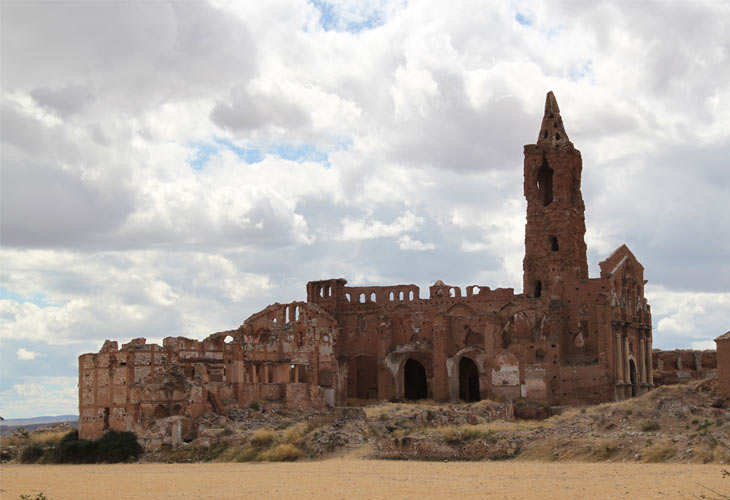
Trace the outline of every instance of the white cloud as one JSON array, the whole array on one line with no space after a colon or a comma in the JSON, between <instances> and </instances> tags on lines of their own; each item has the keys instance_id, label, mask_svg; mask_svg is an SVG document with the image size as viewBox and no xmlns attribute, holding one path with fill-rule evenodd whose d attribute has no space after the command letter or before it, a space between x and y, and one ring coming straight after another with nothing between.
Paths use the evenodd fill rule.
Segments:
<instances>
[{"instance_id":1,"label":"white cloud","mask_svg":"<svg viewBox=\"0 0 730 500\"><path fill-rule=\"evenodd\" d=\"M670 345L671 339L675 337L684 339L692 344L707 345L715 338L727 331L727 327L730 323L730 292L715 293L705 292L690 292L672 291L660 286L646 285L646 295L652 307L652 314L656 327L654 333L654 345Z\"/></svg>"},{"instance_id":2,"label":"white cloud","mask_svg":"<svg viewBox=\"0 0 730 500\"><path fill-rule=\"evenodd\" d=\"M692 342L691 347L691 349L700 350L714 350L716 349L716 345L714 341L710 340L705 340L707 341L702 341Z\"/></svg>"},{"instance_id":3,"label":"white cloud","mask_svg":"<svg viewBox=\"0 0 730 500\"><path fill-rule=\"evenodd\" d=\"M28 350L24 348L21 348L17 350L17 356L19 360L31 360L35 359L38 354L35 352Z\"/></svg>"},{"instance_id":4,"label":"white cloud","mask_svg":"<svg viewBox=\"0 0 730 500\"><path fill-rule=\"evenodd\" d=\"M76 377L50 377L36 376L34 377L26 377L26 381L13 385L9 388L0 392L0 413L5 418L23 418L36 416L49 415L78 414L78 393Z\"/></svg>"},{"instance_id":5,"label":"white cloud","mask_svg":"<svg viewBox=\"0 0 730 500\"><path fill-rule=\"evenodd\" d=\"M360 240L377 238L394 237L398 236L406 232L417 230L423 223L423 218L416 215L410 211L395 219L392 223L388 224L378 220L354 220L346 218L342 221L343 229L340 239L345 240Z\"/></svg>"},{"instance_id":6,"label":"white cloud","mask_svg":"<svg viewBox=\"0 0 730 500\"><path fill-rule=\"evenodd\" d=\"M425 243L418 240L412 238L408 235L404 235L399 237L397 241L398 245L401 250L407 250L420 251L433 250L436 246L432 243Z\"/></svg>"}]
</instances>

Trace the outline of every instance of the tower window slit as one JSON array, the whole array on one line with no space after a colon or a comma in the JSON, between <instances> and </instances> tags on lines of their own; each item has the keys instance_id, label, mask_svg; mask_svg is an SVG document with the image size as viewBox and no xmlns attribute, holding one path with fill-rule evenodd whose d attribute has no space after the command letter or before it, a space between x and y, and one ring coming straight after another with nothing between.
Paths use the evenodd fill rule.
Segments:
<instances>
[{"instance_id":1,"label":"tower window slit","mask_svg":"<svg viewBox=\"0 0 730 500\"><path fill-rule=\"evenodd\" d=\"M550 236L550 239L551 251L555 252L559 251L559 247L558 238L555 236Z\"/></svg>"},{"instance_id":2,"label":"tower window slit","mask_svg":"<svg viewBox=\"0 0 730 500\"><path fill-rule=\"evenodd\" d=\"M546 159L543 159L543 162L537 173L537 186L543 206L547 206L553 202L553 171L549 166Z\"/></svg>"}]
</instances>

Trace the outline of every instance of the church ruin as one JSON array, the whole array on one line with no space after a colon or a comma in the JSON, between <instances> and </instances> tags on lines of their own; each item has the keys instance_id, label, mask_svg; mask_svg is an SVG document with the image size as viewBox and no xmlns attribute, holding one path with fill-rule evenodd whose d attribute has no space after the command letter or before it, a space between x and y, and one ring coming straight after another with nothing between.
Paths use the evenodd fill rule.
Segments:
<instances>
[{"instance_id":1,"label":"church ruin","mask_svg":"<svg viewBox=\"0 0 730 500\"><path fill-rule=\"evenodd\" d=\"M142 439L158 421L169 422L173 442L190 422L206 411L220 412L274 401L292 407L321 408L346 404L346 399L475 401L486 398L551 405L591 404L633 397L653 387L651 312L644 295L643 267L625 244L600 263L600 277L589 278L586 257L584 203L581 192L582 159L565 132L557 103L551 91L547 96L537 143L524 146L524 194L527 200L523 292L478 285L461 288L436 281L423 298L417 285L350 287L343 278L308 282L306 302L276 303L249 317L238 329L214 334L202 341L168 336L161 347L139 338L121 346L108 340L99 352L80 355L79 361L80 437L95 438L107 429L134 430Z\"/></svg>"}]
</instances>

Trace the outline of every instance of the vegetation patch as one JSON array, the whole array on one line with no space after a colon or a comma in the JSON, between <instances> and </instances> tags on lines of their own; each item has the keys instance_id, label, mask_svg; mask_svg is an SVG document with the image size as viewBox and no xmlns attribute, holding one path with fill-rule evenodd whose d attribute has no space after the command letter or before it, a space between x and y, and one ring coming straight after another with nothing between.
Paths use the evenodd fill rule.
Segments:
<instances>
[{"instance_id":1,"label":"vegetation patch","mask_svg":"<svg viewBox=\"0 0 730 500\"><path fill-rule=\"evenodd\" d=\"M664 440L650 445L643 450L642 457L644 462L654 463L655 462L663 462L673 457L677 451L675 446L670 440Z\"/></svg>"}]
</instances>

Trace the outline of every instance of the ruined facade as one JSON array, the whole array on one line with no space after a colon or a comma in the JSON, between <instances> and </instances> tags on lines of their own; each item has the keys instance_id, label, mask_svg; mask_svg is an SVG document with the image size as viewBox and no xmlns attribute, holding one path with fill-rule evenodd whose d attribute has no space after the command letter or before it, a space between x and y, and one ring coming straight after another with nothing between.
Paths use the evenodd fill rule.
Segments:
<instances>
[{"instance_id":1,"label":"ruined facade","mask_svg":"<svg viewBox=\"0 0 730 500\"><path fill-rule=\"evenodd\" d=\"M342 405L349 399L472 401L487 398L553 405L598 403L635 396L653 386L651 315L644 293L643 267L624 244L600 264L600 277L589 279L586 255L584 205L581 193L582 156L567 137L555 97L549 92L537 143L524 146L524 194L527 200L523 293L477 285L461 288L436 281L423 298L417 285L351 287L343 278L308 282L306 302L276 303L251 316L238 329L214 334L202 341L169 337L159 347L138 339L118 348L116 342L107 342L99 353L80 356L80 436L98 437L104 429L135 430L142 438L152 426L164 422L173 441L190 430L185 427L202 412L247 407L253 403L276 402L295 407L321 407Z\"/></svg>"}]
</instances>

